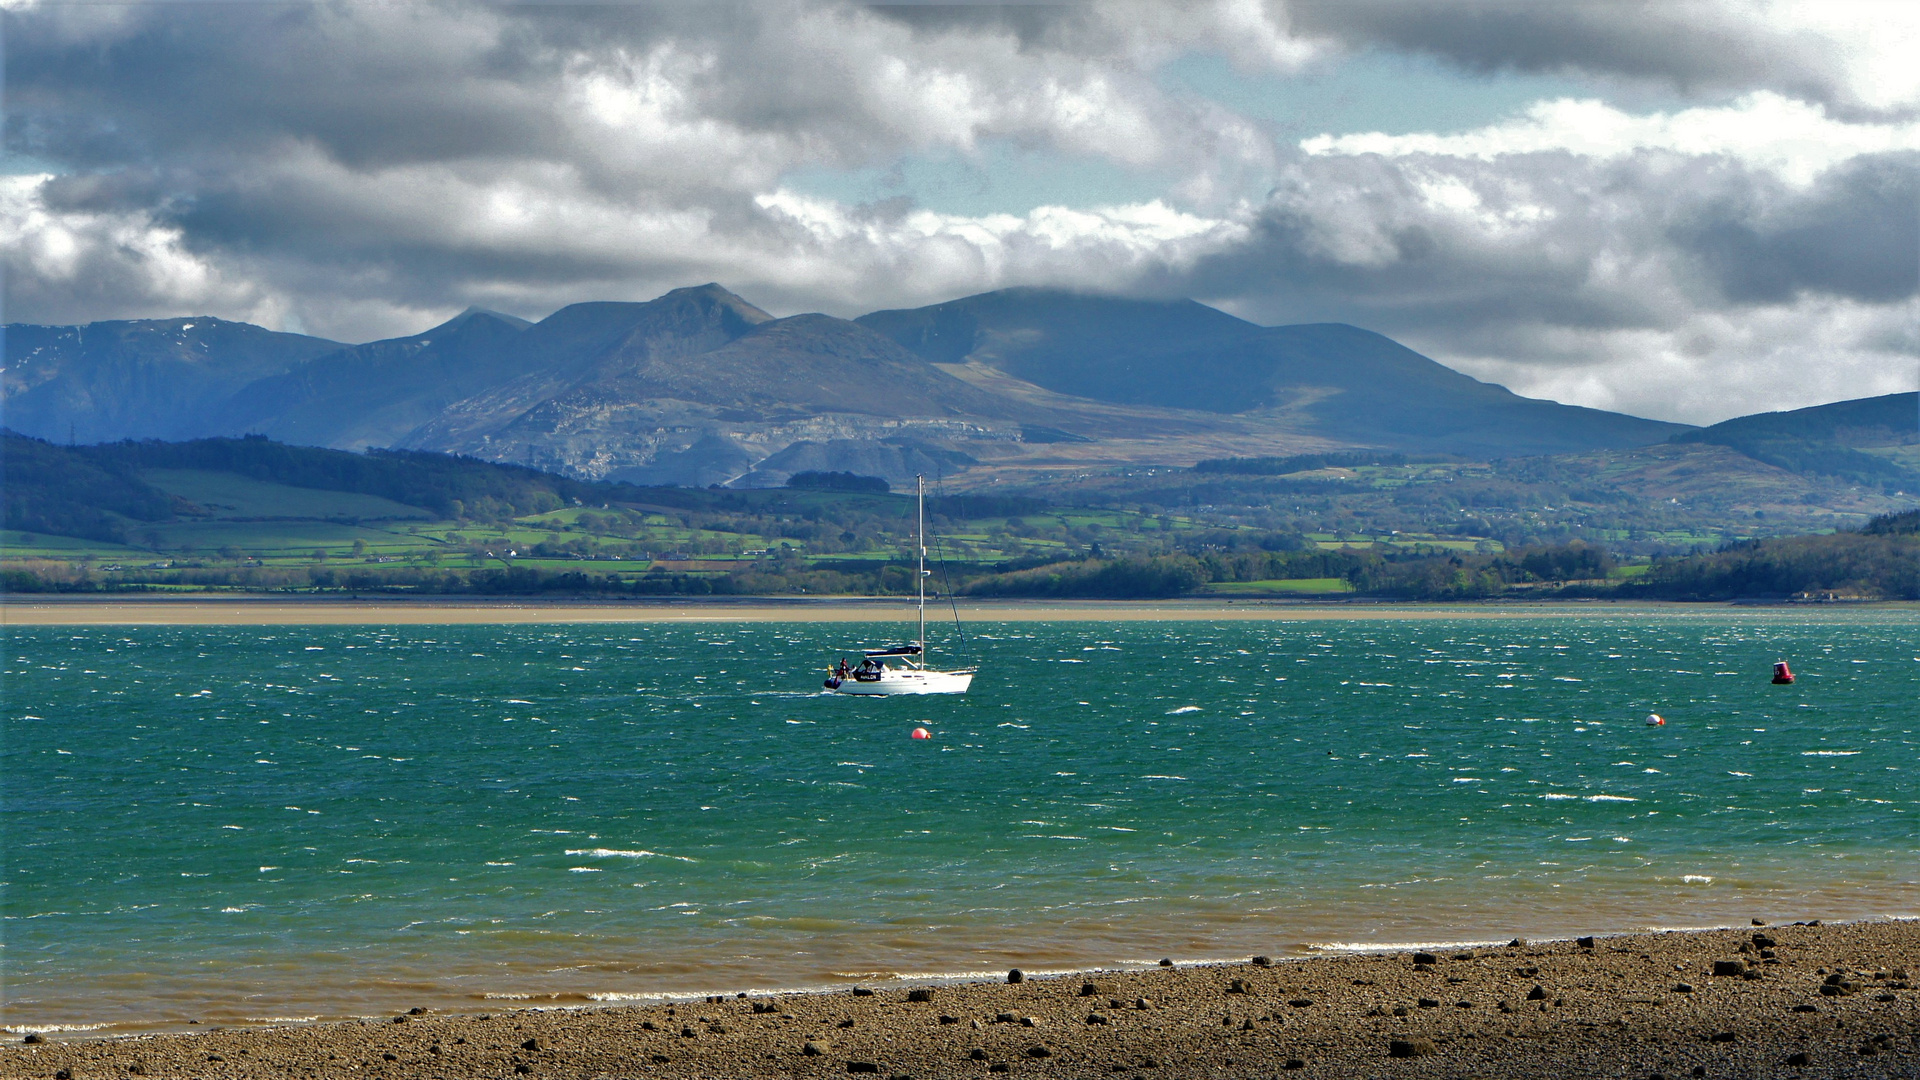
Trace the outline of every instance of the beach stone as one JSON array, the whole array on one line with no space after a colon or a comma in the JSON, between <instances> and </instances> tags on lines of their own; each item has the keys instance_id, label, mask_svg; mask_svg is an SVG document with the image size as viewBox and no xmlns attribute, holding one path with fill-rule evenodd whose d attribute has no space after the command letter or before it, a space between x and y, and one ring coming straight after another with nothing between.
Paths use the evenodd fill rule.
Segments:
<instances>
[{"instance_id":1,"label":"beach stone","mask_svg":"<svg viewBox=\"0 0 1920 1080\"><path fill-rule=\"evenodd\" d=\"M1543 1001L1548 997L1547 993L1542 985L1536 983L1528 992L1526 996L1526 1000L1531 1001Z\"/></svg>"},{"instance_id":2,"label":"beach stone","mask_svg":"<svg viewBox=\"0 0 1920 1080\"><path fill-rule=\"evenodd\" d=\"M1585 936L1576 939L1576 946L1580 948L1592 949L1596 947L1596 939L1592 936Z\"/></svg>"},{"instance_id":3,"label":"beach stone","mask_svg":"<svg viewBox=\"0 0 1920 1080\"><path fill-rule=\"evenodd\" d=\"M1391 1011L1393 1016L1398 1017L1404 1017L1410 1014L1406 1006L1395 1006Z\"/></svg>"},{"instance_id":4,"label":"beach stone","mask_svg":"<svg viewBox=\"0 0 1920 1080\"><path fill-rule=\"evenodd\" d=\"M1268 956L1262 955L1257 955L1252 958L1251 962L1254 966L1263 968L1271 966L1272 961Z\"/></svg>"},{"instance_id":5,"label":"beach stone","mask_svg":"<svg viewBox=\"0 0 1920 1080\"><path fill-rule=\"evenodd\" d=\"M1152 1008L1152 1004L1151 1000L1145 997L1139 997L1135 999L1133 1006L1136 1010L1147 1010Z\"/></svg>"},{"instance_id":6,"label":"beach stone","mask_svg":"<svg viewBox=\"0 0 1920 1080\"><path fill-rule=\"evenodd\" d=\"M943 1026L959 1024L959 1018L956 1016L943 1014L938 1017L938 1022Z\"/></svg>"},{"instance_id":7,"label":"beach stone","mask_svg":"<svg viewBox=\"0 0 1920 1080\"><path fill-rule=\"evenodd\" d=\"M1751 921L1751 925L1756 926L1767 926L1767 921L1759 918L1753 918Z\"/></svg>"},{"instance_id":8,"label":"beach stone","mask_svg":"<svg viewBox=\"0 0 1920 1080\"><path fill-rule=\"evenodd\" d=\"M1036 1044L1029 1047L1025 1052L1028 1057L1039 1059L1053 1056L1053 1052L1048 1047L1043 1044Z\"/></svg>"},{"instance_id":9,"label":"beach stone","mask_svg":"<svg viewBox=\"0 0 1920 1080\"><path fill-rule=\"evenodd\" d=\"M529 1064L523 1062L521 1063L516 1063L514 1067L514 1073L522 1075L530 1075L533 1070Z\"/></svg>"},{"instance_id":10,"label":"beach stone","mask_svg":"<svg viewBox=\"0 0 1920 1080\"><path fill-rule=\"evenodd\" d=\"M988 1056L987 1052L982 1048L977 1047L970 1050L968 1055L971 1060L982 1061L986 1060Z\"/></svg>"},{"instance_id":11,"label":"beach stone","mask_svg":"<svg viewBox=\"0 0 1920 1080\"><path fill-rule=\"evenodd\" d=\"M1736 1042L1738 1037L1736 1033L1728 1031L1716 1033L1710 1036L1710 1041L1714 1043L1731 1043Z\"/></svg>"},{"instance_id":12,"label":"beach stone","mask_svg":"<svg viewBox=\"0 0 1920 1080\"><path fill-rule=\"evenodd\" d=\"M1231 980L1226 992L1229 994L1247 994L1249 991L1246 983L1244 980L1236 978Z\"/></svg>"},{"instance_id":13,"label":"beach stone","mask_svg":"<svg viewBox=\"0 0 1920 1080\"><path fill-rule=\"evenodd\" d=\"M1083 997L1108 996L1116 992L1113 984L1106 982L1086 982L1080 987L1079 995Z\"/></svg>"},{"instance_id":14,"label":"beach stone","mask_svg":"<svg viewBox=\"0 0 1920 1080\"><path fill-rule=\"evenodd\" d=\"M1696 1077L1704 1077L1708 1074L1704 1065L1696 1065L1689 1075Z\"/></svg>"},{"instance_id":15,"label":"beach stone","mask_svg":"<svg viewBox=\"0 0 1920 1080\"><path fill-rule=\"evenodd\" d=\"M1436 999L1422 997L1418 999L1417 1003L1420 1008L1439 1008L1440 1002Z\"/></svg>"},{"instance_id":16,"label":"beach stone","mask_svg":"<svg viewBox=\"0 0 1920 1080\"><path fill-rule=\"evenodd\" d=\"M1784 1064L1794 1067L1806 1067L1812 1064L1811 1056L1805 1052L1797 1052L1787 1057Z\"/></svg>"},{"instance_id":17,"label":"beach stone","mask_svg":"<svg viewBox=\"0 0 1920 1080\"><path fill-rule=\"evenodd\" d=\"M929 988L918 988L909 990L906 1001L913 1002L931 1002L933 997L933 991Z\"/></svg>"},{"instance_id":18,"label":"beach stone","mask_svg":"<svg viewBox=\"0 0 1920 1080\"><path fill-rule=\"evenodd\" d=\"M1288 1006L1295 1008L1311 1008L1315 1003L1312 999L1300 998L1288 1000Z\"/></svg>"},{"instance_id":19,"label":"beach stone","mask_svg":"<svg viewBox=\"0 0 1920 1080\"><path fill-rule=\"evenodd\" d=\"M1286 1070L1295 1070L1304 1069L1306 1066L1305 1060L1298 1058L1289 1058L1283 1063L1282 1068Z\"/></svg>"},{"instance_id":20,"label":"beach stone","mask_svg":"<svg viewBox=\"0 0 1920 1080\"><path fill-rule=\"evenodd\" d=\"M1673 989L1676 993L1690 994L1694 992L1694 987L1688 983L1682 982L1676 984Z\"/></svg>"},{"instance_id":21,"label":"beach stone","mask_svg":"<svg viewBox=\"0 0 1920 1080\"><path fill-rule=\"evenodd\" d=\"M72 1080L72 1074L70 1069L62 1068L55 1071L54 1076L54 1080Z\"/></svg>"},{"instance_id":22,"label":"beach stone","mask_svg":"<svg viewBox=\"0 0 1920 1080\"><path fill-rule=\"evenodd\" d=\"M1088 1014L1085 1022L1089 1025L1107 1025L1110 1019L1105 1015L1098 1012Z\"/></svg>"},{"instance_id":23,"label":"beach stone","mask_svg":"<svg viewBox=\"0 0 1920 1080\"><path fill-rule=\"evenodd\" d=\"M1791 1011L1797 1013L1817 1013L1818 1009L1816 1005L1802 1003L1804 1004L1798 1004L1792 1007Z\"/></svg>"},{"instance_id":24,"label":"beach stone","mask_svg":"<svg viewBox=\"0 0 1920 1080\"><path fill-rule=\"evenodd\" d=\"M1525 938L1515 937L1508 943L1508 947L1515 948L1525 947L1527 944Z\"/></svg>"},{"instance_id":25,"label":"beach stone","mask_svg":"<svg viewBox=\"0 0 1920 1080\"><path fill-rule=\"evenodd\" d=\"M692 1026L684 1024L680 1034L684 1038L697 1038L698 1034Z\"/></svg>"},{"instance_id":26,"label":"beach stone","mask_svg":"<svg viewBox=\"0 0 1920 1080\"><path fill-rule=\"evenodd\" d=\"M1390 1040L1388 1051L1390 1056L1396 1058L1410 1058L1436 1055L1437 1049L1434 1043L1427 1039L1415 1038L1403 1040Z\"/></svg>"},{"instance_id":27,"label":"beach stone","mask_svg":"<svg viewBox=\"0 0 1920 1080\"><path fill-rule=\"evenodd\" d=\"M1009 1073L1011 1070L1010 1064L1003 1062L991 1063L988 1069L989 1073Z\"/></svg>"},{"instance_id":28,"label":"beach stone","mask_svg":"<svg viewBox=\"0 0 1920 1080\"><path fill-rule=\"evenodd\" d=\"M396 1024L401 1024L409 1022L409 1017L405 1015L399 1015L394 1017L392 1022Z\"/></svg>"},{"instance_id":29,"label":"beach stone","mask_svg":"<svg viewBox=\"0 0 1920 1080\"><path fill-rule=\"evenodd\" d=\"M1438 957L1431 953L1422 951L1420 952L1415 952L1412 959L1415 964L1423 964L1430 965L1438 963Z\"/></svg>"},{"instance_id":30,"label":"beach stone","mask_svg":"<svg viewBox=\"0 0 1920 1080\"><path fill-rule=\"evenodd\" d=\"M530 1051L540 1051L542 1047L537 1038L528 1038L520 1044L522 1049Z\"/></svg>"},{"instance_id":31,"label":"beach stone","mask_svg":"<svg viewBox=\"0 0 1920 1080\"><path fill-rule=\"evenodd\" d=\"M1022 1016L1019 1021L1020 1025L1024 1027L1035 1027L1037 1023L1034 1017L1030 1016Z\"/></svg>"},{"instance_id":32,"label":"beach stone","mask_svg":"<svg viewBox=\"0 0 1920 1080\"><path fill-rule=\"evenodd\" d=\"M37 1033L28 1033L20 1040L25 1044L41 1044L46 1041L42 1036Z\"/></svg>"},{"instance_id":33,"label":"beach stone","mask_svg":"<svg viewBox=\"0 0 1920 1080\"><path fill-rule=\"evenodd\" d=\"M1017 1015L1011 1012L1001 1012L996 1015L994 1023L1015 1023L1018 1019Z\"/></svg>"},{"instance_id":34,"label":"beach stone","mask_svg":"<svg viewBox=\"0 0 1920 1080\"><path fill-rule=\"evenodd\" d=\"M1023 982L1025 978L1024 973L1021 969L1015 968L1008 972L1006 981L1010 984L1018 984Z\"/></svg>"},{"instance_id":35,"label":"beach stone","mask_svg":"<svg viewBox=\"0 0 1920 1080\"><path fill-rule=\"evenodd\" d=\"M861 1061L851 1061L846 1062L846 1072L851 1073L878 1073L880 1069L877 1063Z\"/></svg>"},{"instance_id":36,"label":"beach stone","mask_svg":"<svg viewBox=\"0 0 1920 1080\"><path fill-rule=\"evenodd\" d=\"M1174 966L1174 962L1169 958L1163 958L1158 962L1160 967L1170 967Z\"/></svg>"},{"instance_id":37,"label":"beach stone","mask_svg":"<svg viewBox=\"0 0 1920 1080\"><path fill-rule=\"evenodd\" d=\"M872 988L859 987L857 986L852 989L852 995L865 997L874 996L875 992Z\"/></svg>"},{"instance_id":38,"label":"beach stone","mask_svg":"<svg viewBox=\"0 0 1920 1080\"><path fill-rule=\"evenodd\" d=\"M824 1040L809 1040L802 1046L802 1053L806 1056L823 1056L830 1052L831 1043Z\"/></svg>"},{"instance_id":39,"label":"beach stone","mask_svg":"<svg viewBox=\"0 0 1920 1080\"><path fill-rule=\"evenodd\" d=\"M1746 962L1735 960L1719 960L1713 962L1712 971L1713 976L1730 977L1736 977L1744 974L1747 970Z\"/></svg>"},{"instance_id":40,"label":"beach stone","mask_svg":"<svg viewBox=\"0 0 1920 1080\"><path fill-rule=\"evenodd\" d=\"M409 1009L407 1014L416 1016L428 1014L431 1010L424 1007L420 1007L416 1006Z\"/></svg>"}]
</instances>

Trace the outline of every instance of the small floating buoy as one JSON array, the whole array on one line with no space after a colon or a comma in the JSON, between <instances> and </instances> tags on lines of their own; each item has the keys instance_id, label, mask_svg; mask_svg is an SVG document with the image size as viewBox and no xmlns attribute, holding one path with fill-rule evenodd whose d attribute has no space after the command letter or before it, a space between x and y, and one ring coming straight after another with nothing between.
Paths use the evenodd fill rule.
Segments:
<instances>
[{"instance_id":1,"label":"small floating buoy","mask_svg":"<svg viewBox=\"0 0 1920 1080\"><path fill-rule=\"evenodd\" d=\"M1656 713L1649 713L1645 722L1647 726L1664 726L1665 722L1664 718Z\"/></svg>"},{"instance_id":2,"label":"small floating buoy","mask_svg":"<svg viewBox=\"0 0 1920 1080\"><path fill-rule=\"evenodd\" d=\"M1791 684L1795 681L1795 677L1785 660L1774 663L1771 682L1776 685L1784 685Z\"/></svg>"},{"instance_id":3,"label":"small floating buoy","mask_svg":"<svg viewBox=\"0 0 1920 1080\"><path fill-rule=\"evenodd\" d=\"M917 740L922 740L931 738L930 733L925 727L915 727L911 733L911 738Z\"/></svg>"}]
</instances>

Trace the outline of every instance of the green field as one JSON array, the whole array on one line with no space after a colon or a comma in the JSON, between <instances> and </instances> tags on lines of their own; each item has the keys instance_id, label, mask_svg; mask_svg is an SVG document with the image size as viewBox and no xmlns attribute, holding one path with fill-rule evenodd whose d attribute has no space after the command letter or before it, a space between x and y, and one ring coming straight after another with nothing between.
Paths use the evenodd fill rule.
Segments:
<instances>
[{"instance_id":1,"label":"green field","mask_svg":"<svg viewBox=\"0 0 1920 1080\"><path fill-rule=\"evenodd\" d=\"M181 497L215 519L294 519L427 520L434 516L428 511L371 495L297 487L251 479L233 474L198 470L151 469L141 472L141 479L164 492Z\"/></svg>"}]
</instances>

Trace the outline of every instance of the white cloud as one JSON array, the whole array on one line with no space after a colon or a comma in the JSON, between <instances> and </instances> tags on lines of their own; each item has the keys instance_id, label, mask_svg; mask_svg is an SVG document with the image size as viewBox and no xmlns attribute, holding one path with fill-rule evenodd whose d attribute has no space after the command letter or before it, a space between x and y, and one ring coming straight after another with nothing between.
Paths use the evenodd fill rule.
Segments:
<instances>
[{"instance_id":1,"label":"white cloud","mask_svg":"<svg viewBox=\"0 0 1920 1080\"><path fill-rule=\"evenodd\" d=\"M576 300L641 298L715 279L773 310L853 314L1022 283L1202 297L1264 321L1354 321L1520 390L1688 420L1914 384L1914 156L1920 152L1920 7L1695 0L1639 6L1412 0L1293 5L1255 0L1020 7L786 5L195 4L33 5L8 8L9 152L52 163L62 173L0 184L9 318L44 321L204 313L355 339L414 331L473 302L535 316ZM1237 71L1281 78L1375 47L1438 57L1465 70L1573 73L1595 89L1470 132L1399 135L1336 132L1285 146L1266 123L1156 83L1156 68L1196 51L1224 56ZM971 217L902 204L844 205L782 184L797 169L887 170L907 155L981 161L1004 146L1062 161L1096 161L1160 191ZM1651 81L1701 105L1648 112L1613 92Z\"/></svg>"},{"instance_id":2,"label":"white cloud","mask_svg":"<svg viewBox=\"0 0 1920 1080\"><path fill-rule=\"evenodd\" d=\"M1920 120L1901 122L1845 122L1831 118L1821 106L1763 91L1747 95L1731 106L1634 115L1597 100L1564 99L1534 103L1523 118L1462 133L1390 135L1383 133L1324 134L1301 141L1301 149L1311 155L1377 154L1390 157L1429 155L1489 160L1507 155L1564 152L1584 157L1612 158L1652 149L1691 156L1726 155L1773 172L1794 183L1804 185L1829 168L1861 154L1920 149Z\"/></svg>"}]
</instances>

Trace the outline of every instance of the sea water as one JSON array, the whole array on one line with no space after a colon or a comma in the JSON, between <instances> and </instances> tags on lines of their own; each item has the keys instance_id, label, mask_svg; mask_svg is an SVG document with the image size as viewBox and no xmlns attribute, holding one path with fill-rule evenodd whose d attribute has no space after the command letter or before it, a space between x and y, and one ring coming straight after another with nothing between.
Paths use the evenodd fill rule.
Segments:
<instances>
[{"instance_id":1,"label":"sea water","mask_svg":"<svg viewBox=\"0 0 1920 1080\"><path fill-rule=\"evenodd\" d=\"M12 629L5 672L5 1025L16 1030L275 1021L513 1002L573 1003L1177 960L1768 920L1912 915L1920 910L1920 617L1901 610L1311 621L990 623L971 627L965 655L982 669L965 698L855 699L818 693L827 663L898 635L893 625L777 624ZM1769 685L1770 663L1786 657L1800 676L1794 686Z\"/></svg>"}]
</instances>

